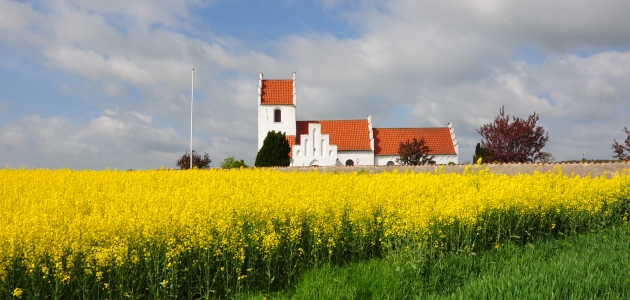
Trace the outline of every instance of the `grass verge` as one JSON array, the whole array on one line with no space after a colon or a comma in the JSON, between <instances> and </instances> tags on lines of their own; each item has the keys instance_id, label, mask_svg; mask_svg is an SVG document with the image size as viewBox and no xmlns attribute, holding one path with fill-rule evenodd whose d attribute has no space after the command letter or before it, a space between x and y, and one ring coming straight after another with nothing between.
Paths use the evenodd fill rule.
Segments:
<instances>
[{"instance_id":1,"label":"grass verge","mask_svg":"<svg viewBox=\"0 0 630 300\"><path fill-rule=\"evenodd\" d=\"M479 253L461 253L457 254L429 253L425 250L403 250L390 254L384 258L338 266L326 266L305 272L293 288L278 293L250 295L241 297L247 299L465 299L591 299L595 298L614 299L630 299L630 225L616 225L600 231L554 239L541 240L521 246L510 244L501 245L497 248Z\"/></svg>"}]
</instances>

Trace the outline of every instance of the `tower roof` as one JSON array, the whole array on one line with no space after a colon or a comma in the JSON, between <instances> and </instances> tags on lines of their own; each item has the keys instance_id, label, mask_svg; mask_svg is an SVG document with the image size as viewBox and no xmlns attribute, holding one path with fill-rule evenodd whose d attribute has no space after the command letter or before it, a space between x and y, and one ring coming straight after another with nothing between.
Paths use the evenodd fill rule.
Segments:
<instances>
[{"instance_id":1,"label":"tower roof","mask_svg":"<svg viewBox=\"0 0 630 300\"><path fill-rule=\"evenodd\" d=\"M289 105L293 104L293 80L290 79L286 80L262 80L261 97L261 105Z\"/></svg>"}]
</instances>

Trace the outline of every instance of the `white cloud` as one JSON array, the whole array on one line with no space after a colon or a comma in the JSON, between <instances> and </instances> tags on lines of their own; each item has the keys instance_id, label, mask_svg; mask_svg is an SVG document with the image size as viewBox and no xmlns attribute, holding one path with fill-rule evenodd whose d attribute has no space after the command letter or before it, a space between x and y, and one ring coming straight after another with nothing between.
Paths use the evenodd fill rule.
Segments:
<instances>
[{"instance_id":1,"label":"white cloud","mask_svg":"<svg viewBox=\"0 0 630 300\"><path fill-rule=\"evenodd\" d=\"M12 103L8 101L0 100L0 111L5 110L6 110L12 107L13 105Z\"/></svg>"},{"instance_id":2,"label":"white cloud","mask_svg":"<svg viewBox=\"0 0 630 300\"><path fill-rule=\"evenodd\" d=\"M596 1L580 0L576 1L568 0L547 1L543 0L523 1L472 1L464 0L442 1L424 1L400 0L387 2L386 7L389 14L397 18L401 18L408 22L438 26L458 32L472 32L502 40L502 42L521 43L534 43L546 49L558 51L567 50L574 46L595 46L593 47L627 45L630 38L630 21L627 17L627 13L630 9L630 3L626 1L608 0Z\"/></svg>"},{"instance_id":3,"label":"white cloud","mask_svg":"<svg viewBox=\"0 0 630 300\"><path fill-rule=\"evenodd\" d=\"M93 119L87 124L78 124L61 117L43 118L36 116L27 116L0 127L0 137L6 149L11 149L2 155L1 165L17 166L59 168L71 166L75 168L153 168L160 167L159 163L172 168L177 156L183 154L187 143L172 128L155 126L151 121L151 116L141 113L116 110L105 110L101 116Z\"/></svg>"},{"instance_id":4,"label":"white cloud","mask_svg":"<svg viewBox=\"0 0 630 300\"><path fill-rule=\"evenodd\" d=\"M597 50L630 45L629 2L611 0L597 1L415 1L405 0L362 2L362 8L345 16L358 32L356 36L343 38L324 33L293 34L270 42L257 49L271 49L270 53L246 48L235 38L207 33L205 41L182 34L198 20L191 16L190 9L200 3L181 1L54 1L35 7L30 4L0 0L0 42L36 50L46 60L45 66L84 78L93 90L111 97L133 97L136 101L116 111L111 104L101 105L100 109L110 108L84 125L63 116L48 118L26 116L3 127L2 139L11 142L11 165L101 167L107 163L125 168L158 167L154 163L187 149L190 111L190 69L195 67L195 129L201 149L206 149L217 164L224 156L237 156L252 164L256 153L256 92L258 72L263 72L266 78L288 78L297 70L298 119L364 118L368 114L386 126L395 117L397 126L445 126L450 120L455 123L462 153L460 161L468 160L479 137L474 129L493 120L502 104L510 115L525 117L536 111L550 131L549 149L559 159L574 158L583 152L602 159L610 156L609 146L625 124L629 110L630 52ZM520 47L531 45L540 50L546 62L536 63L513 58ZM321 0L329 14L340 4L337 0ZM571 54L584 49L596 53L585 57ZM68 152L81 158L81 163L66 158ZM103 158L96 161L87 159L97 153ZM61 85L61 89L70 94L69 85Z\"/></svg>"}]
</instances>

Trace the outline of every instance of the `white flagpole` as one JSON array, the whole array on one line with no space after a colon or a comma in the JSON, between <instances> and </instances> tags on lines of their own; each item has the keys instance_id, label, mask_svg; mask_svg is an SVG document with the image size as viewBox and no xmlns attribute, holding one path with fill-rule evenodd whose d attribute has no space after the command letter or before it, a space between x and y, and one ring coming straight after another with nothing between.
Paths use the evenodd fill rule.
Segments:
<instances>
[{"instance_id":1,"label":"white flagpole","mask_svg":"<svg viewBox=\"0 0 630 300\"><path fill-rule=\"evenodd\" d=\"M191 99L191 128L190 147L191 152L190 155L190 169L194 168L193 167L193 113L194 93L194 67L192 70L192 80Z\"/></svg>"}]
</instances>

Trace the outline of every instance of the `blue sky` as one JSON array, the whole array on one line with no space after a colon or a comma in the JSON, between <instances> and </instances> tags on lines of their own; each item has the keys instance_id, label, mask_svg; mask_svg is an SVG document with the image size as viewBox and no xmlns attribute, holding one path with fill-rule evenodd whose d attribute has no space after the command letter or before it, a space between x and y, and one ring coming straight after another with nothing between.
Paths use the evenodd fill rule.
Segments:
<instances>
[{"instance_id":1,"label":"blue sky","mask_svg":"<svg viewBox=\"0 0 630 300\"><path fill-rule=\"evenodd\" d=\"M525 118L535 111L551 137L544 150L553 153L556 159L612 158L612 139L624 140L623 127L629 127L630 101L630 2L612 0L594 1L542 0L524 1L421 1L403 0L381 1L306 0L302 1L96 1L80 0L22 1L0 0L0 164L14 167L96 169L110 168L137 169L175 167L175 161L189 146L191 68L195 68L195 149L209 153L215 167L225 156L237 156L252 165L256 154L256 90L259 71L267 78L288 78L296 70L298 91L298 119L358 119L372 113L376 127L416 127L443 126L453 121L460 145L460 162L469 161L480 137L475 130L494 119L503 105L508 114Z\"/></svg>"}]
</instances>

